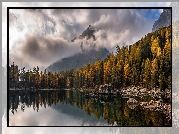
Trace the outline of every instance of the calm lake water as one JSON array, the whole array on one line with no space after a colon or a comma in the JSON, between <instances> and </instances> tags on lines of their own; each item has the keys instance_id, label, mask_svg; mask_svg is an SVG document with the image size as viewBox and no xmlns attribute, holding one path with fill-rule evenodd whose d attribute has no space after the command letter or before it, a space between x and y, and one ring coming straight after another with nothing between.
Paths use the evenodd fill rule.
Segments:
<instances>
[{"instance_id":1,"label":"calm lake water","mask_svg":"<svg viewBox=\"0 0 179 134\"><path fill-rule=\"evenodd\" d=\"M126 103L128 99L123 99L120 95L114 96L102 95L97 98L85 98L85 93L81 93L80 91L64 90L39 90L34 92L32 91L23 91L21 90L17 91L9 90L9 125L12 126L171 126L171 123L167 121L164 114L157 112L144 109L139 105L133 109Z\"/></svg>"}]
</instances>

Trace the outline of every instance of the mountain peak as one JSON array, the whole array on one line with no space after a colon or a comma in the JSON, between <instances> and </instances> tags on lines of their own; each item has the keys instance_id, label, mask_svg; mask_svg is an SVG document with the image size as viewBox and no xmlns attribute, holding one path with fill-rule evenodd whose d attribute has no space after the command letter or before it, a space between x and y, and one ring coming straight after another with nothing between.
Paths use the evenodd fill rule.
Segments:
<instances>
[{"instance_id":1,"label":"mountain peak","mask_svg":"<svg viewBox=\"0 0 179 134\"><path fill-rule=\"evenodd\" d=\"M152 30L153 32L157 30L162 27L165 27L171 25L171 9L163 9L163 11L160 16L158 20L156 20L153 26Z\"/></svg>"},{"instance_id":2,"label":"mountain peak","mask_svg":"<svg viewBox=\"0 0 179 134\"><path fill-rule=\"evenodd\" d=\"M94 41L95 39L94 31L95 33L96 29L91 25L89 25L87 29L78 37L75 37L75 38L71 40L73 42L78 39L82 39L86 38L87 40L92 38Z\"/></svg>"}]
</instances>

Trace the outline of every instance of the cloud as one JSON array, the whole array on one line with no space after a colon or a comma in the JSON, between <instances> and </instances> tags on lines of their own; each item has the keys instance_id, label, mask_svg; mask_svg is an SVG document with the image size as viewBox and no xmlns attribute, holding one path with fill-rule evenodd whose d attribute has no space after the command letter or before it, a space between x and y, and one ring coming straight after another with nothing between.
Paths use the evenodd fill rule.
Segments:
<instances>
[{"instance_id":1,"label":"cloud","mask_svg":"<svg viewBox=\"0 0 179 134\"><path fill-rule=\"evenodd\" d=\"M121 46L124 44L131 45L140 39L148 33L152 31L152 26L155 21L150 18L146 18L143 13L145 10L140 11L132 9L11 9L9 17L10 31L9 35L10 39L9 41L10 49L10 63L14 62L13 61L21 67L25 66L31 68L35 66L39 66L42 70L54 62L63 58L71 56L76 53L81 52L81 41L71 42L74 37L78 37L89 25L93 25L97 30L95 34L97 40L93 42L97 47L103 46L107 48L110 52L114 52L117 45ZM87 49L91 48L91 40L87 41L82 40L84 41L83 47Z\"/></svg>"},{"instance_id":2,"label":"cloud","mask_svg":"<svg viewBox=\"0 0 179 134\"><path fill-rule=\"evenodd\" d=\"M68 56L70 56L80 51L78 48L79 48L79 44L75 44L67 41L62 38L55 38L49 35L50 36L37 36L29 34L25 36L24 40L18 41L14 44L10 52L10 63L14 62L21 67L25 66L26 67L28 68L32 67L32 64L37 65L42 69L44 69L49 65L54 62L60 59L60 58L64 58Z\"/></svg>"},{"instance_id":3,"label":"cloud","mask_svg":"<svg viewBox=\"0 0 179 134\"><path fill-rule=\"evenodd\" d=\"M94 27L97 29L100 29L95 34L97 40L96 43L104 46L111 52L111 51L115 51L115 48L117 45L122 46L125 42L127 45L131 45L140 39L144 36L149 32L151 32L151 29L153 24L153 20L145 20L144 16L141 16L138 11L134 10L127 10L123 9L121 10L114 10L109 14L103 14L98 21L94 23ZM139 12L143 12L142 10Z\"/></svg>"}]
</instances>

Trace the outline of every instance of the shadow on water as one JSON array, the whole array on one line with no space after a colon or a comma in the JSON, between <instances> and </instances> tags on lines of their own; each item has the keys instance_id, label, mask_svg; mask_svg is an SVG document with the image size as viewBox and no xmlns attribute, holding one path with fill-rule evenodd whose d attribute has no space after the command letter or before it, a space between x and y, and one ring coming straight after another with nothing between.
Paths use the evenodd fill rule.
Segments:
<instances>
[{"instance_id":1,"label":"shadow on water","mask_svg":"<svg viewBox=\"0 0 179 134\"><path fill-rule=\"evenodd\" d=\"M10 90L9 95L9 112L13 112L13 116L16 116L17 109L21 109L24 113L26 111L25 107L29 107L34 109L34 114L39 111L41 107L50 108L54 109L61 112L74 117L77 119L87 117L85 118L89 118L93 116L97 117L100 122L106 120L108 125L125 126L170 126L171 122L167 120L164 114L156 111L151 111L147 109L143 109L140 105L132 109L126 104L128 99L124 99L119 95L114 96L112 95L100 95L94 98L85 98L85 94L77 90L74 91L70 90L39 90L34 92L26 90L27 91L20 90L16 91Z\"/></svg>"}]
</instances>

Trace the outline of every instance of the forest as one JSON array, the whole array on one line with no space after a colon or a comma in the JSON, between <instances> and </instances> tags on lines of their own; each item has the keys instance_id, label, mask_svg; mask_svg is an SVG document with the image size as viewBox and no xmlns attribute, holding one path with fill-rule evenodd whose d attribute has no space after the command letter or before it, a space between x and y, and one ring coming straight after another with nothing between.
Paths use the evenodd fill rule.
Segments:
<instances>
[{"instance_id":1,"label":"forest","mask_svg":"<svg viewBox=\"0 0 179 134\"><path fill-rule=\"evenodd\" d=\"M14 88L29 89L33 88L38 89L49 89L54 88L54 89L77 88L89 88L94 89L96 85L111 84L115 88L119 89L123 87L132 86L140 86L145 88L150 89L157 87L163 90L167 89L171 90L172 57L171 56L171 26L163 27L156 31L148 34L140 40L132 45L128 45L120 47L117 45L115 53L111 53L102 61L98 60L93 64L87 64L85 67L77 69L65 70L58 72L53 73L50 71L38 71L40 70L38 66L33 68L32 70L25 70L25 67L19 69L17 65L13 61L13 64L9 66L8 72L9 74L9 89Z\"/></svg>"}]
</instances>

